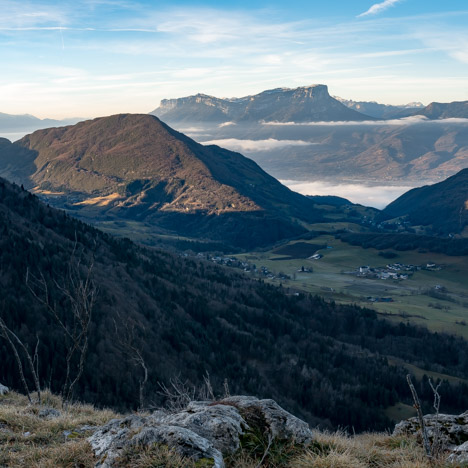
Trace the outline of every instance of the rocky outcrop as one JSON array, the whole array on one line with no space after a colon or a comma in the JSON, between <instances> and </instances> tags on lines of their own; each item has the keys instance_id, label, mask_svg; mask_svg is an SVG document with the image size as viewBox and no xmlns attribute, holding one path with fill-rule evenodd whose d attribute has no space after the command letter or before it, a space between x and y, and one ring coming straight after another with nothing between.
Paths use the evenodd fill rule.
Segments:
<instances>
[{"instance_id":1,"label":"rocky outcrop","mask_svg":"<svg viewBox=\"0 0 468 468\"><path fill-rule=\"evenodd\" d=\"M61 412L53 408L45 407L39 411L38 415L40 418L48 420L55 419L61 416Z\"/></svg>"},{"instance_id":2,"label":"rocky outcrop","mask_svg":"<svg viewBox=\"0 0 468 468\"><path fill-rule=\"evenodd\" d=\"M0 396L7 395L5 394L9 393L9 388L1 384L0 385Z\"/></svg>"},{"instance_id":3,"label":"rocky outcrop","mask_svg":"<svg viewBox=\"0 0 468 468\"><path fill-rule=\"evenodd\" d=\"M156 444L164 444L175 450L179 455L196 460L210 460L215 468L224 468L224 456L233 454L240 449L243 440L253 431L260 431L273 440L288 440L304 446L311 442L313 435L307 424L286 411L273 400L260 400L254 397L236 396L213 402L192 402L183 410L176 413L169 413L158 411L148 415L132 415L122 419L115 419L97 430L88 440L99 460L95 467L111 468L126 449L137 447L150 447Z\"/></svg>"},{"instance_id":4,"label":"rocky outcrop","mask_svg":"<svg viewBox=\"0 0 468 468\"><path fill-rule=\"evenodd\" d=\"M458 415L439 414L437 418L435 415L425 415L424 419L430 443L433 444L435 439L438 446L442 449L450 452L449 459L450 461L459 463L468 462L468 411ZM395 427L393 435L420 434L420 425L417 417L399 422Z\"/></svg>"}]
</instances>

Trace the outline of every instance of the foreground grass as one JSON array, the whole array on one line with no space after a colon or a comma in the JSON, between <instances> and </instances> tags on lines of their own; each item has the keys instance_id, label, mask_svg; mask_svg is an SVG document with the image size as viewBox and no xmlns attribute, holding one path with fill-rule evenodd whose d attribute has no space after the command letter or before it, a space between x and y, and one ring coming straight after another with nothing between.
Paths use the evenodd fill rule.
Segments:
<instances>
[{"instance_id":1,"label":"foreground grass","mask_svg":"<svg viewBox=\"0 0 468 468\"><path fill-rule=\"evenodd\" d=\"M83 468L94 467L95 461L90 447L86 440L91 431L79 431L84 426L99 426L118 415L108 410L96 410L91 405L75 404L71 405L67 411L62 411L60 398L45 391L43 395L43 403L42 407L30 405L26 397L15 393L10 393L4 396L0 396L0 467L20 467L43 468L61 467L66 468ZM54 408L62 412L59 417L52 419L39 418L39 411L44 407Z\"/></svg>"},{"instance_id":2,"label":"foreground grass","mask_svg":"<svg viewBox=\"0 0 468 468\"><path fill-rule=\"evenodd\" d=\"M49 420L39 417L40 407L30 405L24 396L13 393L0 397L0 467L61 468L93 468L96 461L86 440L92 431L80 430L83 426L100 426L119 415L107 410L98 410L89 405L75 404L66 411L61 410L61 399L46 392L44 396L44 406L59 409L61 416ZM420 445L412 437L394 437L387 434L364 434L352 436L342 433L316 433L314 442L306 449L290 443L269 441L266 435L252 429L241 438L242 446L237 453L226 459L226 468L256 468L260 467L279 468L293 467L302 468L445 468L457 466L446 463L443 457L431 462L426 458ZM141 450L125 451L118 463L118 467L143 468L208 468L212 463L196 462L180 457L176 452L166 446L160 445Z\"/></svg>"}]
</instances>

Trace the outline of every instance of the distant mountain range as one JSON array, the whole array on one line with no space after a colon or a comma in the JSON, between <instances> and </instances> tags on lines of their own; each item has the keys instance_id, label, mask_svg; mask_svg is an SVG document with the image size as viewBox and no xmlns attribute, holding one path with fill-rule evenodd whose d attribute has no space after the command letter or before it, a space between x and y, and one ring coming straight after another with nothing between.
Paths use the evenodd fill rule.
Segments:
<instances>
[{"instance_id":1,"label":"distant mountain range","mask_svg":"<svg viewBox=\"0 0 468 468\"><path fill-rule=\"evenodd\" d=\"M32 115L27 114L21 115L15 115L3 113L0 113L0 133L20 132L23 131L31 132L40 129L58 126L71 125L83 120L82 118L71 118L59 120L49 119L40 119Z\"/></svg>"},{"instance_id":2,"label":"distant mountain range","mask_svg":"<svg viewBox=\"0 0 468 468\"><path fill-rule=\"evenodd\" d=\"M468 101L456 102L444 104L434 102L425 107L421 102L415 102L403 105L387 105L369 101L356 101L330 96L326 85L319 84L292 89L282 88L267 90L255 95L238 98L219 98L203 94L173 99L163 99L159 107L150 113L171 124L198 123L220 124L250 122L293 122L297 123L312 122L349 121L354 122L376 120L398 119L415 115L422 115L434 120L455 117L468 118Z\"/></svg>"},{"instance_id":3,"label":"distant mountain range","mask_svg":"<svg viewBox=\"0 0 468 468\"><path fill-rule=\"evenodd\" d=\"M248 247L267 244L307 232L303 224L325 220L328 213L316 207L327 203L293 192L263 171L257 164L241 155L216 146L204 146L167 126L153 115L123 114L82 122L73 126L39 130L15 143L0 140L0 175L32 189L53 204L73 211L77 215L92 220L129 220L141 222L182 235L218 240L234 245ZM335 211L342 209L336 205Z\"/></svg>"},{"instance_id":4,"label":"distant mountain range","mask_svg":"<svg viewBox=\"0 0 468 468\"><path fill-rule=\"evenodd\" d=\"M404 105L391 105L381 104L374 101L356 101L344 99L339 97L334 97L336 99L349 108L372 117L385 120L402 118L417 114L420 109L424 108L423 104L419 102L415 102Z\"/></svg>"},{"instance_id":5,"label":"distant mountain range","mask_svg":"<svg viewBox=\"0 0 468 468\"><path fill-rule=\"evenodd\" d=\"M282 180L314 181L325 178L334 181L372 181L407 184L444 180L468 165L468 121L449 118L468 118L467 102L457 102L446 104L433 103L425 107L420 103L392 106L371 102L361 102L331 97L325 84L293 89L279 88L243 98L221 99L204 95L165 100L153 113L201 143L212 143L245 153L270 174Z\"/></svg>"},{"instance_id":6,"label":"distant mountain range","mask_svg":"<svg viewBox=\"0 0 468 468\"><path fill-rule=\"evenodd\" d=\"M430 104L423 109L417 112L417 114L422 115L430 119L438 119L457 118L461 118L468 119L468 101L458 101L460 102L442 103L434 102Z\"/></svg>"},{"instance_id":7,"label":"distant mountain range","mask_svg":"<svg viewBox=\"0 0 468 468\"><path fill-rule=\"evenodd\" d=\"M231 122L259 122L263 121L288 122L335 121L354 121L373 120L374 118L351 109L329 95L327 85L313 85L294 89L282 88L268 90L256 95L237 98L223 99L201 94L177 99L168 99L162 100L160 106L150 113L169 123L196 122L207 122L220 124Z\"/></svg>"},{"instance_id":8,"label":"distant mountain range","mask_svg":"<svg viewBox=\"0 0 468 468\"><path fill-rule=\"evenodd\" d=\"M468 223L468 169L464 169L448 179L436 184L413 189L403 195L386 207L383 213L387 218L404 217L413 225L430 226L435 233L445 235L452 233L462 233L467 229Z\"/></svg>"}]
</instances>

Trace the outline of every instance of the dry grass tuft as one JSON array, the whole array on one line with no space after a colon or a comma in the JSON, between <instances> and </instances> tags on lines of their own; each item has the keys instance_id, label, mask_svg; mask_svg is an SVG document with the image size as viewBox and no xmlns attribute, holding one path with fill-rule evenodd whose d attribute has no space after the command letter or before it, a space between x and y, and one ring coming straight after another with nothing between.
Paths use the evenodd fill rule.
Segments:
<instances>
[{"instance_id":1,"label":"dry grass tuft","mask_svg":"<svg viewBox=\"0 0 468 468\"><path fill-rule=\"evenodd\" d=\"M0 466L16 468L22 467L39 468L90 468L94 466L95 461L91 448L85 439L90 433L76 430L84 426L99 426L118 415L108 410L97 410L90 405L78 404L70 405L67 411L62 410L61 398L47 391L43 393L44 402L42 406L30 405L26 397L13 392L0 397ZM44 419L39 417L39 411L45 407L57 409L62 413L59 417L52 419Z\"/></svg>"},{"instance_id":2,"label":"dry grass tuft","mask_svg":"<svg viewBox=\"0 0 468 468\"><path fill-rule=\"evenodd\" d=\"M316 433L315 443L302 454L291 461L291 466L299 468L445 468L451 466L443 459L430 461L426 457L422 447L416 443L416 439L411 437L396 437L386 434L370 433L358 435L351 437L346 434L339 432L335 433Z\"/></svg>"}]
</instances>

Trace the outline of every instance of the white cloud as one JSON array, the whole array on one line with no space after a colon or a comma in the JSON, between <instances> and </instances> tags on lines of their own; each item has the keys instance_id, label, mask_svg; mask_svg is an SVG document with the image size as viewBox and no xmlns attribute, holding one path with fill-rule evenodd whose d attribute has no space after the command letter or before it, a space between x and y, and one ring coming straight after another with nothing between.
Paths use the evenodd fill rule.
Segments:
<instances>
[{"instance_id":1,"label":"white cloud","mask_svg":"<svg viewBox=\"0 0 468 468\"><path fill-rule=\"evenodd\" d=\"M389 8L402 1L403 0L384 0L383 2L374 4L365 12L357 16L360 17L374 15L379 13Z\"/></svg>"},{"instance_id":2,"label":"white cloud","mask_svg":"<svg viewBox=\"0 0 468 468\"><path fill-rule=\"evenodd\" d=\"M292 122L262 122L262 125L271 126L358 126L362 125L369 126L403 126L419 124L437 125L444 124L468 124L468 118L451 118L436 120L431 120L424 116L417 115L399 119L368 121L329 121L307 122L302 122L298 123Z\"/></svg>"},{"instance_id":3,"label":"white cloud","mask_svg":"<svg viewBox=\"0 0 468 468\"><path fill-rule=\"evenodd\" d=\"M347 199L352 202L381 209L400 196L416 186L369 186L358 184L334 184L333 182L315 181L309 182L289 180L281 180L279 181L291 189L304 195L330 195L339 196Z\"/></svg>"},{"instance_id":4,"label":"white cloud","mask_svg":"<svg viewBox=\"0 0 468 468\"><path fill-rule=\"evenodd\" d=\"M232 139L223 139L200 142L204 145L217 145L235 151L253 152L266 151L282 147L293 146L305 146L312 145L315 143L299 140L277 140L272 138L265 140L243 140L231 138Z\"/></svg>"}]
</instances>

